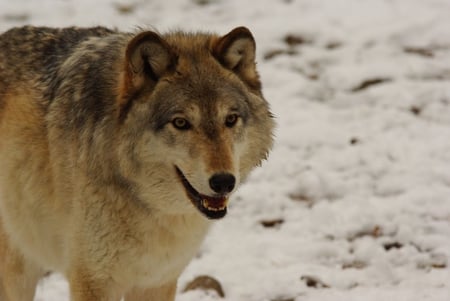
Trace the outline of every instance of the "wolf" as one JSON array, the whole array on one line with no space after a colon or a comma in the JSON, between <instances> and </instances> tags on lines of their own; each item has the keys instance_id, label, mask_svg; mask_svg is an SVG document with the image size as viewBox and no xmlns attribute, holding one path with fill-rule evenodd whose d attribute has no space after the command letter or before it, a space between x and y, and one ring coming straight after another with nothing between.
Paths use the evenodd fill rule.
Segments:
<instances>
[{"instance_id":1,"label":"wolf","mask_svg":"<svg viewBox=\"0 0 450 301\"><path fill-rule=\"evenodd\" d=\"M255 38L246 27L238 27L224 35L202 32L173 31L164 34L141 29L131 34L101 27L89 28L54 28L26 26L12 29L0 35L0 301L32 301L40 278L51 270L61 273L68 279L71 301L149 300L158 301L175 300L177 278L198 249L212 221L226 216L228 198L254 169L267 157L273 142L274 118L264 97L255 61Z\"/></svg>"}]
</instances>

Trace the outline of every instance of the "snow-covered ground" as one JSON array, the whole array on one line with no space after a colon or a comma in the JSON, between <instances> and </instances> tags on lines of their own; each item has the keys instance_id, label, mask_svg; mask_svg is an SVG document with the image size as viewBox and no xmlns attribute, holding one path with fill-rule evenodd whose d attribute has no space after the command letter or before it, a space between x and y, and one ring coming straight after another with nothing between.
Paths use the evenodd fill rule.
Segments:
<instances>
[{"instance_id":1,"label":"snow-covered ground","mask_svg":"<svg viewBox=\"0 0 450 301\"><path fill-rule=\"evenodd\" d=\"M0 0L0 31L27 23L52 26L81 25L104 25L132 31L138 26L151 26L163 32L170 29L205 30L226 33L235 26L244 25L251 29L257 41L258 60L265 93L277 118L276 144L268 162L255 172L234 197L227 217L216 223L198 254L180 278L177 301L248 301L365 300L450 301L450 0L265 0L251 1L229 0L140 0L132 1L78 0L64 1ZM54 275L42 280L35 301L68 301L67 284L60 276ZM186 283L202 274L214 276L222 285L226 297L222 298L211 292L198 291L181 292Z\"/></svg>"}]
</instances>

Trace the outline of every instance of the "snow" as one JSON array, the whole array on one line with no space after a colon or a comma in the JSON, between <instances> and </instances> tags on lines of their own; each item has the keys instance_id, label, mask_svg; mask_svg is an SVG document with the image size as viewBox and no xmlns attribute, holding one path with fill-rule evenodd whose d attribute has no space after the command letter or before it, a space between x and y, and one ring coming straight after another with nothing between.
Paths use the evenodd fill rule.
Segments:
<instances>
[{"instance_id":1,"label":"snow","mask_svg":"<svg viewBox=\"0 0 450 301\"><path fill-rule=\"evenodd\" d=\"M51 26L77 25L81 26L102 25L133 31L138 26L155 28L162 32L173 29L216 31L225 34L235 26L244 25L251 29L257 41L258 63L265 94L277 119L276 143L269 159L235 194L227 217L216 223L196 256L180 278L177 301L198 301L365 300L415 300L450 301L450 69L450 0L279 0L241 1L237 0L111 1L66 0L62 1L2 0L0 4L0 31L26 23ZM51 275L40 283L35 301L68 300L67 283L58 275ZM183 286L197 276L206 274L215 277L223 286L225 299L211 292L196 291L182 292ZM317 279L316 287L307 285L307 278ZM274 226L264 226L261 222L277 221Z\"/></svg>"}]
</instances>

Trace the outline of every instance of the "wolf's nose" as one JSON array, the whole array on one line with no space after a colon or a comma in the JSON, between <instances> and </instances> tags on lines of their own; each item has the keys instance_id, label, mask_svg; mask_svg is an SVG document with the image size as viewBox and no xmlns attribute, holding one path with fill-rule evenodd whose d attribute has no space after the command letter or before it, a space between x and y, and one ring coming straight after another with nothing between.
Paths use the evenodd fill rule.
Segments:
<instances>
[{"instance_id":1,"label":"wolf's nose","mask_svg":"<svg viewBox=\"0 0 450 301\"><path fill-rule=\"evenodd\" d=\"M225 194L230 192L234 189L235 185L235 178L232 174L226 173L220 173L212 176L209 181L209 184L212 190L217 193L221 194Z\"/></svg>"}]
</instances>

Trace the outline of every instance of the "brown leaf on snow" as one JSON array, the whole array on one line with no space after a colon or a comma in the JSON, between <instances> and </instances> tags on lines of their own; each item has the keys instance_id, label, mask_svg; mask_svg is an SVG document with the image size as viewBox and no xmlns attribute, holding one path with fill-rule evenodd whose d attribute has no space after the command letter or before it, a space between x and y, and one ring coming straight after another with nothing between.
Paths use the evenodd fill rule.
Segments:
<instances>
[{"instance_id":1,"label":"brown leaf on snow","mask_svg":"<svg viewBox=\"0 0 450 301\"><path fill-rule=\"evenodd\" d=\"M405 47L404 50L405 53L420 55L421 56L430 58L434 57L434 54L432 50L428 48L422 47Z\"/></svg>"},{"instance_id":2,"label":"brown leaf on snow","mask_svg":"<svg viewBox=\"0 0 450 301\"><path fill-rule=\"evenodd\" d=\"M115 3L114 5L117 12L122 15L127 15L131 14L135 11L136 7L136 5L134 4L129 4Z\"/></svg>"},{"instance_id":3,"label":"brown leaf on snow","mask_svg":"<svg viewBox=\"0 0 450 301\"><path fill-rule=\"evenodd\" d=\"M272 219L264 220L260 221L261 225L266 228L271 228L279 226L284 223L284 219L280 218L276 218L278 219Z\"/></svg>"},{"instance_id":4,"label":"brown leaf on snow","mask_svg":"<svg viewBox=\"0 0 450 301\"><path fill-rule=\"evenodd\" d=\"M183 290L183 292L185 292L193 290L204 290L202 291L210 290L215 291L221 298L225 297L225 294L223 290L222 286L219 281L212 277L207 275L203 275L197 277L193 280L187 284Z\"/></svg>"},{"instance_id":5,"label":"brown leaf on snow","mask_svg":"<svg viewBox=\"0 0 450 301\"><path fill-rule=\"evenodd\" d=\"M391 250L392 249L399 249L403 247L403 244L402 244L398 242L391 242L383 244L384 249L387 251Z\"/></svg>"},{"instance_id":6,"label":"brown leaf on snow","mask_svg":"<svg viewBox=\"0 0 450 301\"><path fill-rule=\"evenodd\" d=\"M286 50L287 49L276 49L269 51L264 55L264 59L266 60L270 60L278 56L282 55L286 55L290 56L298 54L298 52L294 50L290 49Z\"/></svg>"},{"instance_id":7,"label":"brown leaf on snow","mask_svg":"<svg viewBox=\"0 0 450 301\"><path fill-rule=\"evenodd\" d=\"M295 46L303 44L310 44L311 42L311 40L300 35L289 34L285 36L284 41L284 42L290 46Z\"/></svg>"},{"instance_id":8,"label":"brown leaf on snow","mask_svg":"<svg viewBox=\"0 0 450 301\"><path fill-rule=\"evenodd\" d=\"M308 275L305 275L300 278L300 279L306 282L307 287L318 288L327 288L331 287L329 285L325 283L317 277Z\"/></svg>"},{"instance_id":9,"label":"brown leaf on snow","mask_svg":"<svg viewBox=\"0 0 450 301\"><path fill-rule=\"evenodd\" d=\"M367 267L367 263L359 260L354 260L354 261L346 263L345 262L342 266L342 269L362 269L366 267Z\"/></svg>"},{"instance_id":10,"label":"brown leaf on snow","mask_svg":"<svg viewBox=\"0 0 450 301\"><path fill-rule=\"evenodd\" d=\"M410 109L411 113L412 113L417 116L420 115L421 111L422 113L422 108L413 105L413 106L410 107Z\"/></svg>"},{"instance_id":11,"label":"brown leaf on snow","mask_svg":"<svg viewBox=\"0 0 450 301\"><path fill-rule=\"evenodd\" d=\"M372 86L381 84L386 83L392 81L392 79L388 78L383 78L379 77L381 78L371 78L363 81L358 85L351 89L352 92L359 92L368 88Z\"/></svg>"},{"instance_id":12,"label":"brown leaf on snow","mask_svg":"<svg viewBox=\"0 0 450 301\"><path fill-rule=\"evenodd\" d=\"M354 240L362 237L369 236L376 238L382 236L383 234L382 229L380 226L376 225L372 228L366 229L364 229L358 232L347 238L348 241L354 241Z\"/></svg>"}]
</instances>

